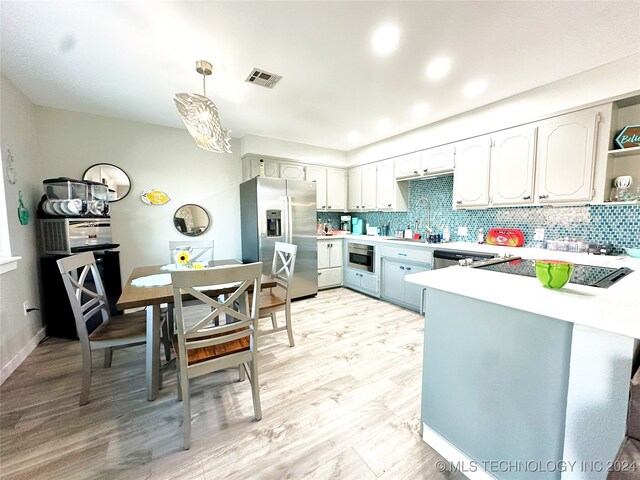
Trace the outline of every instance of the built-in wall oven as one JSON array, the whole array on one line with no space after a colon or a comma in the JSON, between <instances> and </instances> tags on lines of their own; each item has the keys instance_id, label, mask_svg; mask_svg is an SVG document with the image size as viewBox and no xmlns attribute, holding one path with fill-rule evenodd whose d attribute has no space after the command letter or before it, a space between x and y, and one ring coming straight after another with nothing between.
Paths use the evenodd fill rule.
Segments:
<instances>
[{"instance_id":1,"label":"built-in wall oven","mask_svg":"<svg viewBox=\"0 0 640 480\"><path fill-rule=\"evenodd\" d=\"M348 242L348 266L351 268L357 269L369 272L374 272L374 267L375 247L372 245Z\"/></svg>"}]
</instances>

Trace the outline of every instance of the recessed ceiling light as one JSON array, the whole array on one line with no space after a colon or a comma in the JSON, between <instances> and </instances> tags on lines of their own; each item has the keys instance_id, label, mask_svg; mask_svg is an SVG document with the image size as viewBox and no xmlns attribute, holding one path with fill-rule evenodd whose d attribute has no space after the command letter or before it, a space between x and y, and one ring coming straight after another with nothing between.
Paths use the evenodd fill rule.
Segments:
<instances>
[{"instance_id":1,"label":"recessed ceiling light","mask_svg":"<svg viewBox=\"0 0 640 480\"><path fill-rule=\"evenodd\" d=\"M464 89L464 94L467 96L476 96L480 94L485 90L487 85L486 81L482 80L476 80L467 84Z\"/></svg>"},{"instance_id":2,"label":"recessed ceiling light","mask_svg":"<svg viewBox=\"0 0 640 480\"><path fill-rule=\"evenodd\" d=\"M372 39L372 47L375 52L380 55L387 55L394 51L398 44L400 35L398 29L393 26L388 25L378 28L374 33Z\"/></svg>"},{"instance_id":3,"label":"recessed ceiling light","mask_svg":"<svg viewBox=\"0 0 640 480\"><path fill-rule=\"evenodd\" d=\"M423 103L414 106L412 110L412 115L417 118L422 117L429 111L429 106Z\"/></svg>"},{"instance_id":4,"label":"recessed ceiling light","mask_svg":"<svg viewBox=\"0 0 640 480\"><path fill-rule=\"evenodd\" d=\"M356 131L353 131L349 133L348 136L349 141L354 142L359 140L360 138L360 133Z\"/></svg>"},{"instance_id":5,"label":"recessed ceiling light","mask_svg":"<svg viewBox=\"0 0 640 480\"><path fill-rule=\"evenodd\" d=\"M451 61L446 58L439 58L429 63L426 70L426 74L429 79L433 80L437 80L444 77L449 71L451 66Z\"/></svg>"},{"instance_id":6,"label":"recessed ceiling light","mask_svg":"<svg viewBox=\"0 0 640 480\"><path fill-rule=\"evenodd\" d=\"M376 127L379 132L383 132L389 129L391 124L389 120L385 119L380 119L377 123Z\"/></svg>"}]
</instances>

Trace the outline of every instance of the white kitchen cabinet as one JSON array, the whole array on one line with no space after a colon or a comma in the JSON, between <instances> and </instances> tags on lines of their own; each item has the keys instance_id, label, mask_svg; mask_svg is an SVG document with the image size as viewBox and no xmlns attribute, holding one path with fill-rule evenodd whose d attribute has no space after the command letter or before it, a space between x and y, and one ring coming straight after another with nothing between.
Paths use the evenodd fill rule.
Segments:
<instances>
[{"instance_id":1,"label":"white kitchen cabinet","mask_svg":"<svg viewBox=\"0 0 640 480\"><path fill-rule=\"evenodd\" d=\"M316 182L317 210L322 211L346 211L346 174L345 170L334 168L328 168L308 165L306 168L306 180Z\"/></svg>"},{"instance_id":2,"label":"white kitchen cabinet","mask_svg":"<svg viewBox=\"0 0 640 480\"><path fill-rule=\"evenodd\" d=\"M375 164L371 164L360 167L353 168L348 171L348 210L374 210L376 205L376 169Z\"/></svg>"},{"instance_id":3,"label":"white kitchen cabinet","mask_svg":"<svg viewBox=\"0 0 640 480\"><path fill-rule=\"evenodd\" d=\"M360 271L349 268L344 268L344 285L367 294L377 297L379 296L378 276L377 275Z\"/></svg>"},{"instance_id":4,"label":"white kitchen cabinet","mask_svg":"<svg viewBox=\"0 0 640 480\"><path fill-rule=\"evenodd\" d=\"M593 196L593 180L595 141L598 120L600 116L596 109L589 109L557 117L538 123L537 171L536 182L536 199L540 204L553 203L577 203L590 201Z\"/></svg>"},{"instance_id":5,"label":"white kitchen cabinet","mask_svg":"<svg viewBox=\"0 0 640 480\"><path fill-rule=\"evenodd\" d=\"M307 181L316 182L316 208L321 211L326 210L327 201L327 175L326 168L315 166L307 166L306 174L307 176Z\"/></svg>"},{"instance_id":6,"label":"white kitchen cabinet","mask_svg":"<svg viewBox=\"0 0 640 480\"><path fill-rule=\"evenodd\" d=\"M521 205L533 203L534 173L535 161L536 127L531 125L510 129L492 135L490 169L490 196L491 204L495 206L508 205Z\"/></svg>"},{"instance_id":7,"label":"white kitchen cabinet","mask_svg":"<svg viewBox=\"0 0 640 480\"><path fill-rule=\"evenodd\" d=\"M486 135L456 144L456 166L454 174L453 203L454 208L482 207L489 205L489 178L490 156L490 139Z\"/></svg>"},{"instance_id":8,"label":"white kitchen cabinet","mask_svg":"<svg viewBox=\"0 0 640 480\"><path fill-rule=\"evenodd\" d=\"M279 178L279 163L277 162L265 159L264 161L265 171L265 176L273 178ZM253 178L260 175L260 158L251 158L249 161L249 178Z\"/></svg>"},{"instance_id":9,"label":"white kitchen cabinet","mask_svg":"<svg viewBox=\"0 0 640 480\"><path fill-rule=\"evenodd\" d=\"M361 208L364 210L376 210L376 198L377 188L376 184L377 170L376 164L370 164L362 167L362 178L361 176L362 183L361 187L362 203Z\"/></svg>"},{"instance_id":10,"label":"white kitchen cabinet","mask_svg":"<svg viewBox=\"0 0 640 480\"><path fill-rule=\"evenodd\" d=\"M356 210L360 210L362 207L362 169L359 167L348 170L348 201L347 206L349 211Z\"/></svg>"},{"instance_id":11,"label":"white kitchen cabinet","mask_svg":"<svg viewBox=\"0 0 640 480\"><path fill-rule=\"evenodd\" d=\"M317 243L318 247L318 289L333 287L342 285L343 255L343 239L329 239L319 239Z\"/></svg>"},{"instance_id":12,"label":"white kitchen cabinet","mask_svg":"<svg viewBox=\"0 0 640 480\"><path fill-rule=\"evenodd\" d=\"M421 169L420 171L422 176L435 176L448 174L454 171L455 155L455 149L454 145L444 145L442 146L428 149L421 152Z\"/></svg>"},{"instance_id":13,"label":"white kitchen cabinet","mask_svg":"<svg viewBox=\"0 0 640 480\"><path fill-rule=\"evenodd\" d=\"M376 210L389 211L407 211L408 199L408 189L409 187L407 182L398 182L394 174L395 164L393 160L387 160L376 163Z\"/></svg>"},{"instance_id":14,"label":"white kitchen cabinet","mask_svg":"<svg viewBox=\"0 0 640 480\"><path fill-rule=\"evenodd\" d=\"M326 181L326 194L327 210L334 211L346 211L346 171L342 169L331 168L327 168Z\"/></svg>"},{"instance_id":15,"label":"white kitchen cabinet","mask_svg":"<svg viewBox=\"0 0 640 480\"><path fill-rule=\"evenodd\" d=\"M419 177L421 173L421 152L411 153L394 158L395 170L395 179L406 179Z\"/></svg>"},{"instance_id":16,"label":"white kitchen cabinet","mask_svg":"<svg viewBox=\"0 0 640 480\"><path fill-rule=\"evenodd\" d=\"M279 167L279 177L283 179L305 181L305 166L300 164L293 164L281 163Z\"/></svg>"}]
</instances>

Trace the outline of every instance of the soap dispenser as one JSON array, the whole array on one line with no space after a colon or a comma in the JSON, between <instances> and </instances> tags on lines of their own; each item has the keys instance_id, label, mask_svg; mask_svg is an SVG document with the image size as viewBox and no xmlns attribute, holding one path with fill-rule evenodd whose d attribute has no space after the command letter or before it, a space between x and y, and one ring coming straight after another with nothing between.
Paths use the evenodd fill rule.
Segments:
<instances>
[{"instance_id":1,"label":"soap dispenser","mask_svg":"<svg viewBox=\"0 0 640 480\"><path fill-rule=\"evenodd\" d=\"M410 239L413 237L413 233L410 227L410 225L408 225L404 232L404 238L409 239Z\"/></svg>"}]
</instances>

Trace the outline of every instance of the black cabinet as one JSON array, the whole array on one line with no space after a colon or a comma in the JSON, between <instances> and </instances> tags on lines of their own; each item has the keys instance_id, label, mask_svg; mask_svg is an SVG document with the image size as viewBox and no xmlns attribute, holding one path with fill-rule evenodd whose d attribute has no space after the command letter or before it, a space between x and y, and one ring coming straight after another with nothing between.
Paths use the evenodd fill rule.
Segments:
<instances>
[{"instance_id":1,"label":"black cabinet","mask_svg":"<svg viewBox=\"0 0 640 480\"><path fill-rule=\"evenodd\" d=\"M43 317L46 327L46 331L48 336L74 339L78 339L75 322L70 304L56 260L65 257L52 255L40 257L43 290ZM110 308L111 315L121 314L115 307L122 290L120 276L119 251L99 251L94 253L97 265L105 290ZM86 324L90 333L102 322L99 313ZM89 289L94 289L92 282L89 278L86 283Z\"/></svg>"}]
</instances>

